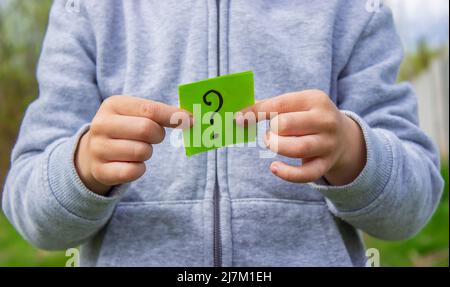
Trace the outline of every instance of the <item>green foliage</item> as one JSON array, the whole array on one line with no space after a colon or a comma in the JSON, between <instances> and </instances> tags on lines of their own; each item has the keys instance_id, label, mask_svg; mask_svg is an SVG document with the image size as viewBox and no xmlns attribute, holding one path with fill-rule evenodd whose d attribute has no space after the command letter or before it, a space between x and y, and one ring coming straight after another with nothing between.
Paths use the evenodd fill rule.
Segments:
<instances>
[{"instance_id":1,"label":"green foliage","mask_svg":"<svg viewBox=\"0 0 450 287\"><path fill-rule=\"evenodd\" d=\"M0 185L1 187L9 164L9 154L16 138L17 130L23 116L24 111L28 105L37 96L37 84L35 78L36 65L47 21L51 0L30 1L16 0L14 1L9 1L0 10Z\"/></svg>"},{"instance_id":2,"label":"green foliage","mask_svg":"<svg viewBox=\"0 0 450 287\"><path fill-rule=\"evenodd\" d=\"M443 47L438 49L433 49L429 46L425 40L421 40L418 44L415 52L406 55L400 68L398 79L400 81L407 81L412 79L419 74L427 69L432 61L433 60L441 55L446 51L447 47Z\"/></svg>"}]
</instances>

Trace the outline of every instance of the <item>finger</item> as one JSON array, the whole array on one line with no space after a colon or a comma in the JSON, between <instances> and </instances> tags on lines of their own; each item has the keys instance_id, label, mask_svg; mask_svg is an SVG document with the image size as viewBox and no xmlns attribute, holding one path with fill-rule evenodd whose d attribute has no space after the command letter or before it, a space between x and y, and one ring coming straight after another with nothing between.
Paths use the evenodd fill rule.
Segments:
<instances>
[{"instance_id":1,"label":"finger","mask_svg":"<svg viewBox=\"0 0 450 287\"><path fill-rule=\"evenodd\" d=\"M292 158L309 158L316 157L324 155L329 152L331 148L330 148L328 143L322 139L321 135L313 135L298 137L289 137L279 136L272 132L268 132L264 138L264 142L269 149L277 154Z\"/></svg>"},{"instance_id":2,"label":"finger","mask_svg":"<svg viewBox=\"0 0 450 287\"><path fill-rule=\"evenodd\" d=\"M100 132L105 134L109 137L113 139L125 139L141 141L151 144L156 144L160 143L164 140L165 134L165 129L155 122L149 119L140 117L125 116L119 115L114 115L102 120L105 122L101 122L97 128L103 130Z\"/></svg>"},{"instance_id":3,"label":"finger","mask_svg":"<svg viewBox=\"0 0 450 287\"><path fill-rule=\"evenodd\" d=\"M307 162L300 166L292 166L280 161L273 162L270 167L273 174L287 181L295 183L306 183L313 182L321 178L327 171L327 167L326 160L322 158L318 158Z\"/></svg>"},{"instance_id":4,"label":"finger","mask_svg":"<svg viewBox=\"0 0 450 287\"><path fill-rule=\"evenodd\" d=\"M131 162L143 162L147 160L151 157L153 149L151 145L141 141L110 139L105 139L107 140L102 140L97 143L93 144L93 152L97 157L103 161L108 162L116 161Z\"/></svg>"},{"instance_id":5,"label":"finger","mask_svg":"<svg viewBox=\"0 0 450 287\"><path fill-rule=\"evenodd\" d=\"M248 113L253 113L257 121L265 120L270 119L281 113L285 113L303 111L308 111L311 107L311 100L313 92L311 91L303 91L301 92L289 93L285 94L272 98L260 101L256 103L252 106L245 109L241 111L244 115Z\"/></svg>"},{"instance_id":6,"label":"finger","mask_svg":"<svg viewBox=\"0 0 450 287\"><path fill-rule=\"evenodd\" d=\"M126 162L109 162L107 163L103 163L98 165L93 168L92 173L97 181L105 185L112 186L129 182L133 181L141 177L145 173L146 167L144 163Z\"/></svg>"},{"instance_id":7,"label":"finger","mask_svg":"<svg viewBox=\"0 0 450 287\"><path fill-rule=\"evenodd\" d=\"M150 119L161 125L165 127L170 127L174 128L179 126L181 123L175 123L171 122L171 118L175 115L180 114L184 114L186 118L190 118L190 113L177 107L169 105L163 103L141 98L129 96L114 96L108 103L109 105L116 113L127 116L142 117Z\"/></svg>"},{"instance_id":8,"label":"finger","mask_svg":"<svg viewBox=\"0 0 450 287\"><path fill-rule=\"evenodd\" d=\"M300 136L318 133L321 129L319 118L321 116L311 111L306 112L296 112L280 114L272 119L270 122L270 128L272 132L281 136Z\"/></svg>"}]
</instances>

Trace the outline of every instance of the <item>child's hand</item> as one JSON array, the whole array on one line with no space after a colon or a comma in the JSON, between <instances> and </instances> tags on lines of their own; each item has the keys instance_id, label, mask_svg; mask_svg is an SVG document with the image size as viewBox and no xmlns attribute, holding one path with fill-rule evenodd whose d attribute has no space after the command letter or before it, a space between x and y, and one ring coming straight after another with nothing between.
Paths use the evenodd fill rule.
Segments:
<instances>
[{"instance_id":1,"label":"child's hand","mask_svg":"<svg viewBox=\"0 0 450 287\"><path fill-rule=\"evenodd\" d=\"M270 128L264 139L265 144L273 151L284 156L303 159L303 166L291 166L278 161L271 163L271 171L282 179L292 182L305 183L314 181L324 176L332 185L344 185L353 181L360 173L365 165L366 151L364 139L362 131L357 123L339 111L327 95L321 91L312 90L300 92L290 93L256 103L255 105L242 111L244 115L248 112L253 112L258 120L271 119ZM238 115L236 119L237 123L243 125L244 119ZM279 113L274 115L269 113Z\"/></svg>"},{"instance_id":2,"label":"child's hand","mask_svg":"<svg viewBox=\"0 0 450 287\"><path fill-rule=\"evenodd\" d=\"M179 112L184 113L187 120L191 123L188 113L176 107L144 99L127 96L113 96L104 101L93 120L90 129L81 139L78 146L75 163L79 176L88 188L98 194L105 195L112 186L136 180L144 174L146 168L144 162L152 156L152 144L157 144L163 141L165 134L164 127L176 127L178 124L171 124L171 116Z\"/></svg>"}]
</instances>

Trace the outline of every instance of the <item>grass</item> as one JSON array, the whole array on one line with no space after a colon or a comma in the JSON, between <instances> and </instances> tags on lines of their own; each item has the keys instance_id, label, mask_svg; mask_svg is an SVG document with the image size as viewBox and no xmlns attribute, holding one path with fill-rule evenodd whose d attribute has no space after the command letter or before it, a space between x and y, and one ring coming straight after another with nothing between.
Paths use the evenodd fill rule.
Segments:
<instances>
[{"instance_id":1,"label":"grass","mask_svg":"<svg viewBox=\"0 0 450 287\"><path fill-rule=\"evenodd\" d=\"M60 266L65 266L65 262L66 260L64 252L49 252L40 250L33 247L24 240L21 237L7 220L4 215L0 213L0 266L18 267L19 266L49 266L53 267Z\"/></svg>"},{"instance_id":2,"label":"grass","mask_svg":"<svg viewBox=\"0 0 450 287\"><path fill-rule=\"evenodd\" d=\"M445 193L439 206L433 217L424 229L416 236L410 240L399 242L388 242L366 237L366 246L377 248L380 252L381 266L449 266L449 221L448 170L448 162L443 166L442 173L446 181ZM0 266L65 266L66 258L64 252L49 252L36 249L26 242L20 236L9 223L1 212L0 215Z\"/></svg>"}]
</instances>

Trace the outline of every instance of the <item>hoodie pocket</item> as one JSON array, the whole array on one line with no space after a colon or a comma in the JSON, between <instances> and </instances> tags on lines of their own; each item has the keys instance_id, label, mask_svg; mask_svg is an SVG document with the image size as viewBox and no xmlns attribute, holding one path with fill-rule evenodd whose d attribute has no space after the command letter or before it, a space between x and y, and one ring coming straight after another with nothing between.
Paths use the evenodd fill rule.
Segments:
<instances>
[{"instance_id":1,"label":"hoodie pocket","mask_svg":"<svg viewBox=\"0 0 450 287\"><path fill-rule=\"evenodd\" d=\"M352 266L350 258L333 218L324 202L306 202L286 200L254 199L244 199L232 201L232 232L233 266Z\"/></svg>"},{"instance_id":2,"label":"hoodie pocket","mask_svg":"<svg viewBox=\"0 0 450 287\"><path fill-rule=\"evenodd\" d=\"M107 227L97 263L97 266L204 266L203 228L202 201L175 201L173 202L125 202L119 203Z\"/></svg>"}]
</instances>

